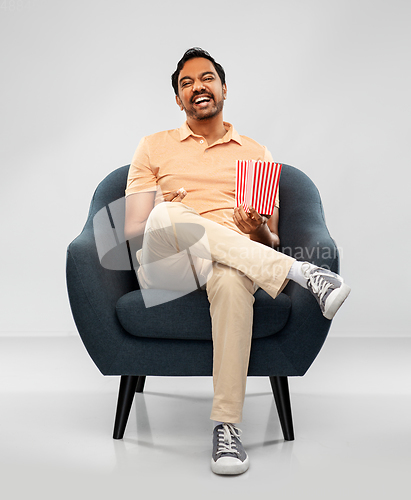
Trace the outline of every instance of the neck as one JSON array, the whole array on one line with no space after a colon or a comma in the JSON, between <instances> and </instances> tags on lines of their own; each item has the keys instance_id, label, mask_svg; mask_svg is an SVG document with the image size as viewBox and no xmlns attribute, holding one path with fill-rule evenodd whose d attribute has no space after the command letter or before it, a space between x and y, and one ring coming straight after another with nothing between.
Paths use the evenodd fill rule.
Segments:
<instances>
[{"instance_id":1,"label":"neck","mask_svg":"<svg viewBox=\"0 0 411 500\"><path fill-rule=\"evenodd\" d=\"M203 120L197 120L187 116L187 123L190 128L196 135L200 135L205 138L208 144L212 144L223 137L227 133L223 123L223 117L221 112L219 114L209 119Z\"/></svg>"}]
</instances>

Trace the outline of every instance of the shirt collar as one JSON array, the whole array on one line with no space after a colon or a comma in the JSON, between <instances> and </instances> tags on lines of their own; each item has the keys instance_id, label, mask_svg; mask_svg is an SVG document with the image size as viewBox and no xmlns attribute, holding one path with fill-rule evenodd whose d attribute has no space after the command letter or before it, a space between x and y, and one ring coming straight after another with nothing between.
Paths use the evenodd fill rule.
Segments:
<instances>
[{"instance_id":1,"label":"shirt collar","mask_svg":"<svg viewBox=\"0 0 411 500\"><path fill-rule=\"evenodd\" d=\"M227 122L223 122L225 128L227 132L224 137L214 144L224 143L228 143L232 140L236 142L240 145L242 145L241 137L234 128L233 125ZM188 138L189 136L198 137L190 128L185 121L184 124L179 128L180 140L181 142Z\"/></svg>"}]
</instances>

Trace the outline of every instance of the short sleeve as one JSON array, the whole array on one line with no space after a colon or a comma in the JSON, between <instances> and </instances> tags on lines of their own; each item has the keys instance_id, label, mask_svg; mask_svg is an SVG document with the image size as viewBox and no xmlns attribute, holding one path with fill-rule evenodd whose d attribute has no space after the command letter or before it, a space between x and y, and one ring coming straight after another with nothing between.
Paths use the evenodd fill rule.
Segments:
<instances>
[{"instance_id":1,"label":"short sleeve","mask_svg":"<svg viewBox=\"0 0 411 500\"><path fill-rule=\"evenodd\" d=\"M147 138L143 136L134 154L129 170L125 194L127 196L136 193L146 191L156 191L157 185L157 179L150 165L150 161L149 148L147 142Z\"/></svg>"},{"instance_id":2,"label":"short sleeve","mask_svg":"<svg viewBox=\"0 0 411 500\"><path fill-rule=\"evenodd\" d=\"M269 150L265 147L265 150L264 161L274 162L274 161L271 154ZM278 189L275 203L275 207L280 208L279 197L279 191ZM281 181L281 178L280 179Z\"/></svg>"}]
</instances>

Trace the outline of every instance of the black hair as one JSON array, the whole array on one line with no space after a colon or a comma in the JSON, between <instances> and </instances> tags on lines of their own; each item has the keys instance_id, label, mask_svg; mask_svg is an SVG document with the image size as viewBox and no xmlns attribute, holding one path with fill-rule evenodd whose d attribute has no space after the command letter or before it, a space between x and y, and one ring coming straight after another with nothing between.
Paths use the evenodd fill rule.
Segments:
<instances>
[{"instance_id":1,"label":"black hair","mask_svg":"<svg viewBox=\"0 0 411 500\"><path fill-rule=\"evenodd\" d=\"M183 67L186 62L191 59L196 58L203 58L207 59L212 62L217 73L220 78L222 85L226 84L225 83L225 72L222 66L214 60L214 59L208 52L204 50L199 47L195 47L188 49L178 63L175 71L171 77L172 84L175 94L178 95L178 80L179 74Z\"/></svg>"}]
</instances>

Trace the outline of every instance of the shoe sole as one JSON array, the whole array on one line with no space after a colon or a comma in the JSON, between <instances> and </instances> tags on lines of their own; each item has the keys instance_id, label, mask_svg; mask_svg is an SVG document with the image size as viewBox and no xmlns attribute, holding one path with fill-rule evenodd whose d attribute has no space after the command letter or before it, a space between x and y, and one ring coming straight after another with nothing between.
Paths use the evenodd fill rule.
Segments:
<instances>
[{"instance_id":1,"label":"shoe sole","mask_svg":"<svg viewBox=\"0 0 411 500\"><path fill-rule=\"evenodd\" d=\"M247 471L249 467L249 460L248 455L243 463L239 459L228 457L223 457L215 461L211 458L211 468L213 473L220 475L236 475L241 474Z\"/></svg>"},{"instance_id":2,"label":"shoe sole","mask_svg":"<svg viewBox=\"0 0 411 500\"><path fill-rule=\"evenodd\" d=\"M351 289L349 286L344 283L338 289L332 292L329 297L327 301L327 307L323 313L324 317L330 320L334 317L337 312L350 293Z\"/></svg>"}]
</instances>

